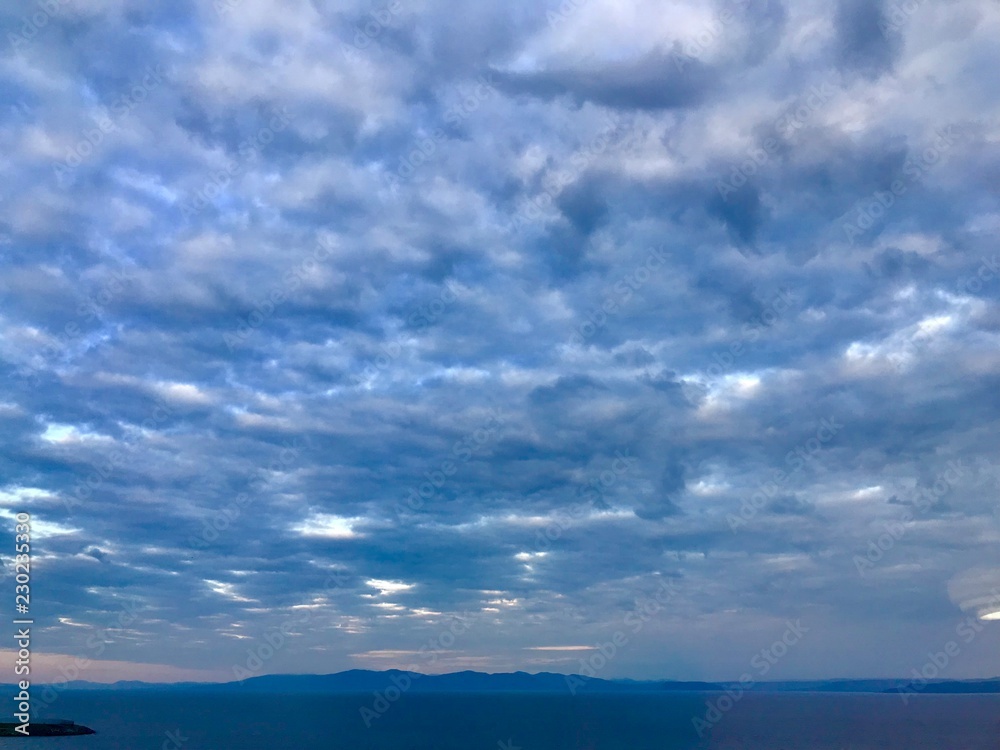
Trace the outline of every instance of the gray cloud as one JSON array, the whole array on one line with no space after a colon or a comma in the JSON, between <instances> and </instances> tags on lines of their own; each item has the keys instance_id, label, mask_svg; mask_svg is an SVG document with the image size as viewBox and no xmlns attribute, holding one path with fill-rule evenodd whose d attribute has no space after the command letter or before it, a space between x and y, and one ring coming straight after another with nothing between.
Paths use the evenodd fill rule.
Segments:
<instances>
[{"instance_id":1,"label":"gray cloud","mask_svg":"<svg viewBox=\"0 0 1000 750\"><path fill-rule=\"evenodd\" d=\"M311 623L266 665L269 671L321 671L390 665L380 653L418 649L458 614L479 619L435 667L574 671L581 655L533 647L597 643L668 577L678 591L602 676L730 678L793 617L817 624L775 677L904 675L963 613L982 604L996 561L998 264L994 61L997 6L973 0L921 5L901 23L887 4L768 3L729 7L582 4L555 24L534 4L493 4L458 14L452 4L402 5L388 17L375 5L243 1L218 14L210 5L160 8L134 2L65 4L40 27L23 26L38 6L25 2L1 11L7 48L0 77L5 179L0 187L0 369L8 386L0 402L0 518L25 509L36 519L37 618L50 653L79 654L134 599L136 617L99 658L208 669L225 678L262 633L307 610ZM968 649L953 676L997 674L997 654ZM901 523L905 529L873 563L870 545ZM949 126L955 143L927 162L926 151ZM939 477L957 460L966 469L940 493ZM896 179L908 189L884 205ZM141 83L159 65L162 83ZM843 426L820 442L830 419Z\"/></svg>"}]
</instances>

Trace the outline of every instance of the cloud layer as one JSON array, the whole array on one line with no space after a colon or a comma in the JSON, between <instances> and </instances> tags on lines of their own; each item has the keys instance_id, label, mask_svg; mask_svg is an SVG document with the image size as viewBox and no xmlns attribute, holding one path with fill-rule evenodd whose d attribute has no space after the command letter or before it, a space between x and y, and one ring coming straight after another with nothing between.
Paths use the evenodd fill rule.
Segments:
<instances>
[{"instance_id":1,"label":"cloud layer","mask_svg":"<svg viewBox=\"0 0 1000 750\"><path fill-rule=\"evenodd\" d=\"M623 629L631 635L600 676L734 679L797 619L810 629L770 677L907 676L965 620L997 604L1000 375L997 40L1000 10L995 2L670 2L459 3L220 0L214 3L52 2L5 4L3 58L0 359L6 390L0 402L0 517L30 510L35 524L34 610L45 652L232 675L234 665L262 672L336 671L345 667L579 671L587 650ZM996 628L990 624L944 676L1000 674ZM282 643L258 665L252 659L276 632Z\"/></svg>"}]
</instances>

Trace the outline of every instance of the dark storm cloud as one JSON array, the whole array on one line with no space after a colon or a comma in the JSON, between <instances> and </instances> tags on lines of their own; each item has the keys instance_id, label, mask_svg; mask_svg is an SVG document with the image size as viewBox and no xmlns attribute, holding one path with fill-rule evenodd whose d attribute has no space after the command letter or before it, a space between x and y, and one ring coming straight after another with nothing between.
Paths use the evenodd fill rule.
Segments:
<instances>
[{"instance_id":1,"label":"dark storm cloud","mask_svg":"<svg viewBox=\"0 0 1000 750\"><path fill-rule=\"evenodd\" d=\"M547 100L564 97L577 106L586 101L617 109L636 110L656 110L682 108L698 104L718 84L719 74L697 59L685 56L679 47L672 50L658 49L651 51L634 61L603 66L597 69L577 68L555 69L529 73L496 72L498 86L512 94L525 94Z\"/></svg>"}]
</instances>

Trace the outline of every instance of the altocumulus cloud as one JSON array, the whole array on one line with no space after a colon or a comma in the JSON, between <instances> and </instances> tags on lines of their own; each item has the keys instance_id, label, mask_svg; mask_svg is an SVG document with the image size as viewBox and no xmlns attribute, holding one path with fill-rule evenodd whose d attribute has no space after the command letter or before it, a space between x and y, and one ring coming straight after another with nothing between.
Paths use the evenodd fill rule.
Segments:
<instances>
[{"instance_id":1,"label":"altocumulus cloud","mask_svg":"<svg viewBox=\"0 0 1000 750\"><path fill-rule=\"evenodd\" d=\"M906 674L961 618L978 614L994 580L968 571L996 571L1000 325L997 232L999 5L983 0L895 5L885 2L716 3L591 0L581 4L299 2L17 2L1 8L4 179L0 185L0 362L6 386L0 401L0 517L28 509L38 521L36 615L46 652L94 657L82 644L107 629L130 602L129 636L109 641L99 658L231 673L260 639L299 619L263 670L330 671L361 665L405 666L459 616L477 623L437 656L433 668L577 670L581 647L606 642L625 616L671 579L675 593L603 670L601 676L733 678L792 621L809 622L810 638L773 669L772 677ZM949 670L951 676L1000 674L1000 654L986 629ZM934 502L908 507L933 489L952 461L968 468ZM950 144L915 180L906 171L944 131ZM893 546L859 576L854 561L890 529ZM867 213L878 218L848 237L843 224ZM814 452L808 443L831 421L839 429ZM407 502L424 482L434 482L434 497ZM413 162L415 145L431 142L433 154Z\"/></svg>"}]
</instances>

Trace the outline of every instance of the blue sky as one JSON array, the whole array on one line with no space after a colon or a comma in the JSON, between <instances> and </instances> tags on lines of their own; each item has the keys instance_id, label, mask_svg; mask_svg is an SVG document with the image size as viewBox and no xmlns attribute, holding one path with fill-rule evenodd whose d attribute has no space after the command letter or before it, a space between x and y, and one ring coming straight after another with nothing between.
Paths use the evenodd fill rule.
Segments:
<instances>
[{"instance_id":1,"label":"blue sky","mask_svg":"<svg viewBox=\"0 0 1000 750\"><path fill-rule=\"evenodd\" d=\"M954 639L959 647L943 677L1000 675L995 612L999 611L1000 254L997 46L1000 6L990 0L671 2L352 2L52 0L3 5L0 218L1 518L29 510L35 525L34 607L38 669L56 677L78 663L80 678L231 679L237 667L263 672L330 672L354 667L594 672L604 677L737 679L792 628L804 633L769 667L768 678L905 676ZM594 656L621 631L627 640L597 669Z\"/></svg>"}]
</instances>

